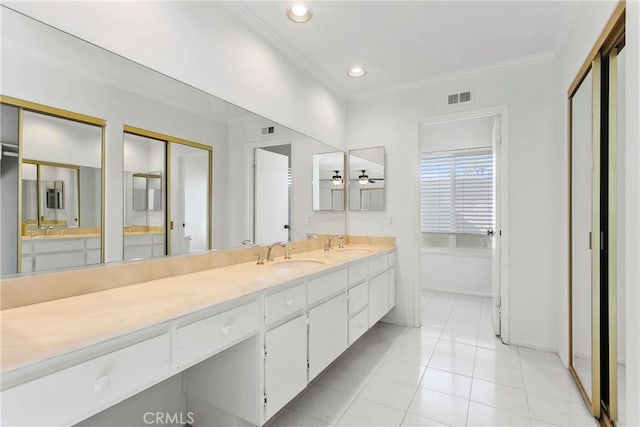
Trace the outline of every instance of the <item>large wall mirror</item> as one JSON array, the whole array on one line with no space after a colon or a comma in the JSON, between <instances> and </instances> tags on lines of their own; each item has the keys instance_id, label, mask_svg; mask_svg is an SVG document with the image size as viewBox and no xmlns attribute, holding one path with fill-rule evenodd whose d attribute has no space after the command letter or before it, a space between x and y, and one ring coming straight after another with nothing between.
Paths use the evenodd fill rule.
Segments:
<instances>
[{"instance_id":1,"label":"large wall mirror","mask_svg":"<svg viewBox=\"0 0 640 427\"><path fill-rule=\"evenodd\" d=\"M103 120L22 101L8 97L2 97L2 216L3 254L2 275L76 267L100 263L102 259L102 204Z\"/></svg>"},{"instance_id":2,"label":"large wall mirror","mask_svg":"<svg viewBox=\"0 0 640 427\"><path fill-rule=\"evenodd\" d=\"M337 148L309 137L181 82L27 17L3 5L0 47L4 53L0 73L2 94L101 118L107 123L105 135L105 210L104 261L112 262L237 247L248 242L271 243L275 240L297 240L305 238L307 234L345 234L345 212L337 210L329 212L314 212L312 190L313 154L339 152ZM39 234L73 233L72 228L82 229L87 240L87 262L100 262L100 233L100 205L88 205L93 196L100 196L100 180L95 177L101 161L98 145L90 157L77 150L68 156L62 149L51 149L55 156L24 152L25 163L19 173L29 177L19 192L33 198L23 204L31 224L25 227L27 239L44 240ZM257 153L286 157L286 165L278 174L282 196L277 203L270 197L272 173L256 157ZM3 152L17 151L18 112L6 111L2 107ZM3 210L7 187L13 189L13 212L17 212L18 200L16 165L9 166L12 153L2 157ZM16 214L10 222L3 214L3 254L6 236L22 234ZM67 268L66 252L50 248L61 261L55 266ZM17 263L17 259L6 261L3 255L3 276L18 272L4 266ZM102 127L93 125L97 138L100 142ZM37 192L42 194L41 203L36 203ZM13 126L3 126L13 116ZM96 227L98 241L91 240ZM38 185L38 167L42 175Z\"/></svg>"},{"instance_id":3,"label":"large wall mirror","mask_svg":"<svg viewBox=\"0 0 640 427\"><path fill-rule=\"evenodd\" d=\"M351 150L349 152L349 206L350 210L370 211L380 211L385 209L385 152L384 147Z\"/></svg>"}]
</instances>

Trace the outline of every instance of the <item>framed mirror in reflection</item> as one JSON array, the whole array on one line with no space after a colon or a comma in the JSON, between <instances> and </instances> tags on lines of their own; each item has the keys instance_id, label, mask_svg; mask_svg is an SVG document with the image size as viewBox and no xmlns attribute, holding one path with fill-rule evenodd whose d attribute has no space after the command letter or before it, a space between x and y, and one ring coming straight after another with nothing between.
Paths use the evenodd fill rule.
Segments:
<instances>
[{"instance_id":1,"label":"framed mirror in reflection","mask_svg":"<svg viewBox=\"0 0 640 427\"><path fill-rule=\"evenodd\" d=\"M385 152L384 147L349 150L349 209L359 211L381 211L385 209Z\"/></svg>"},{"instance_id":2,"label":"framed mirror in reflection","mask_svg":"<svg viewBox=\"0 0 640 427\"><path fill-rule=\"evenodd\" d=\"M314 154L312 159L313 173L313 211L340 211L344 210L346 195L344 189L345 185L345 156L343 152L326 153Z\"/></svg>"},{"instance_id":3,"label":"framed mirror in reflection","mask_svg":"<svg viewBox=\"0 0 640 427\"><path fill-rule=\"evenodd\" d=\"M1 169L3 198L2 209L3 254L2 269L3 276L24 272L32 272L74 267L100 263L102 259L102 162L103 128L101 120L10 98L2 97L3 124L2 129L3 152ZM5 147L15 147L16 156L5 156Z\"/></svg>"}]
</instances>

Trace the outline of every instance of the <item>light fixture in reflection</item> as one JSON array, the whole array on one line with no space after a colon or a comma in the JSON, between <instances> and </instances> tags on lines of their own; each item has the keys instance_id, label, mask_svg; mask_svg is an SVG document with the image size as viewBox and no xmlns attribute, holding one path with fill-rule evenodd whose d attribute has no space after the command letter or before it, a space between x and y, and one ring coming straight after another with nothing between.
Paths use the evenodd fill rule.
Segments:
<instances>
[{"instance_id":1,"label":"light fixture in reflection","mask_svg":"<svg viewBox=\"0 0 640 427\"><path fill-rule=\"evenodd\" d=\"M349 77L356 78L363 77L366 73L365 69L361 67L352 67L347 73Z\"/></svg>"},{"instance_id":2,"label":"light fixture in reflection","mask_svg":"<svg viewBox=\"0 0 640 427\"><path fill-rule=\"evenodd\" d=\"M366 176L365 170L362 170L362 174L358 176L358 181L360 185L365 185L369 182L369 178L367 174Z\"/></svg>"},{"instance_id":3,"label":"light fixture in reflection","mask_svg":"<svg viewBox=\"0 0 640 427\"><path fill-rule=\"evenodd\" d=\"M304 23L310 20L312 16L312 10L305 6L300 4L296 4L287 10L287 17L292 21L296 23Z\"/></svg>"},{"instance_id":4,"label":"light fixture in reflection","mask_svg":"<svg viewBox=\"0 0 640 427\"><path fill-rule=\"evenodd\" d=\"M332 176L332 184L335 186L339 186L343 182L341 174L340 176L338 170L335 170L335 175Z\"/></svg>"}]
</instances>

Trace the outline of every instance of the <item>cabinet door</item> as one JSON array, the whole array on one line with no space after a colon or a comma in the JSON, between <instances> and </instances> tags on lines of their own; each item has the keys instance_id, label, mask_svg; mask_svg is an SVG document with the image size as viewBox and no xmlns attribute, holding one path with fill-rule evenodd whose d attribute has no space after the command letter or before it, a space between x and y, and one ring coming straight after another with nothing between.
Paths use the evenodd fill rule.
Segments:
<instances>
[{"instance_id":1,"label":"cabinet door","mask_svg":"<svg viewBox=\"0 0 640 427\"><path fill-rule=\"evenodd\" d=\"M389 285L388 272L385 272L373 278L369 279L369 327L373 326L380 319L388 312L389 296Z\"/></svg>"},{"instance_id":2,"label":"cabinet door","mask_svg":"<svg viewBox=\"0 0 640 427\"><path fill-rule=\"evenodd\" d=\"M389 293L388 310L390 310L395 307L395 298L396 294L395 279L395 269L391 268L388 272Z\"/></svg>"},{"instance_id":3,"label":"cabinet door","mask_svg":"<svg viewBox=\"0 0 640 427\"><path fill-rule=\"evenodd\" d=\"M265 363L265 391L267 399L265 410L265 420L267 420L291 400L295 396L306 387L307 381L307 327L305 316L302 315L270 331L265 333L265 346L266 350Z\"/></svg>"},{"instance_id":4,"label":"cabinet door","mask_svg":"<svg viewBox=\"0 0 640 427\"><path fill-rule=\"evenodd\" d=\"M346 294L342 294L309 311L309 382L313 379L342 353L347 348L347 333L348 323Z\"/></svg>"}]
</instances>

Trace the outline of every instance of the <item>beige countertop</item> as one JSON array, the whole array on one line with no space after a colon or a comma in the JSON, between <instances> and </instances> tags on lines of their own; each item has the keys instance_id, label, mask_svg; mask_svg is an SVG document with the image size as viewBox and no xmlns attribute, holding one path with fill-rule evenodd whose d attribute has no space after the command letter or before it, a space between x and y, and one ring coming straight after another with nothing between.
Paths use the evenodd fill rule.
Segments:
<instances>
[{"instance_id":1,"label":"beige countertop","mask_svg":"<svg viewBox=\"0 0 640 427\"><path fill-rule=\"evenodd\" d=\"M85 238L100 238L100 234L90 233L76 233L78 234L71 233L66 234L35 235L34 236L26 235L21 236L23 241L38 240L47 240L62 239Z\"/></svg>"},{"instance_id":2,"label":"beige countertop","mask_svg":"<svg viewBox=\"0 0 640 427\"><path fill-rule=\"evenodd\" d=\"M383 245L350 245L346 248L366 248L372 252L335 250L331 252L316 250L294 254L292 260L316 259L324 261L324 264L298 266L282 269L273 267L274 262L259 266L255 262L243 263L160 279L122 287L4 310L0 311L2 336L1 347L1 372L7 372L52 357L80 349L148 327L251 294L350 262L390 251L395 246ZM282 255L275 262L282 261Z\"/></svg>"}]
</instances>

